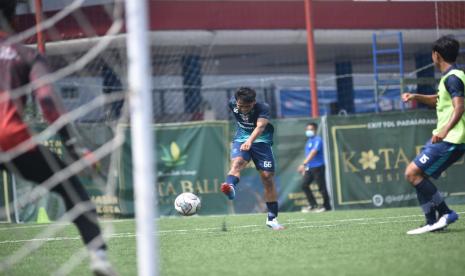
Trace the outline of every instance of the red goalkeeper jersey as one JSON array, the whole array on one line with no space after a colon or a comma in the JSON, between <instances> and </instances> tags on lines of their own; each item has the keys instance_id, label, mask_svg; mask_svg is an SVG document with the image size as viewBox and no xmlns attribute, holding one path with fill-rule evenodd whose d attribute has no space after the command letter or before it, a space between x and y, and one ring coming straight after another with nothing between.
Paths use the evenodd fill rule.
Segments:
<instances>
[{"instance_id":1,"label":"red goalkeeper jersey","mask_svg":"<svg viewBox=\"0 0 465 276\"><path fill-rule=\"evenodd\" d=\"M8 37L6 33L0 32L0 151L6 151L13 148L31 137L27 123L22 119L23 108L26 102L28 91L20 88L32 82L38 82L44 76L50 73L44 56L40 55L36 50L26 47L20 44L11 44L7 42ZM51 85L43 83L32 92L39 104L43 113L45 119L49 122L55 121L61 114L61 108L59 108L59 102L55 96Z\"/></svg>"}]
</instances>

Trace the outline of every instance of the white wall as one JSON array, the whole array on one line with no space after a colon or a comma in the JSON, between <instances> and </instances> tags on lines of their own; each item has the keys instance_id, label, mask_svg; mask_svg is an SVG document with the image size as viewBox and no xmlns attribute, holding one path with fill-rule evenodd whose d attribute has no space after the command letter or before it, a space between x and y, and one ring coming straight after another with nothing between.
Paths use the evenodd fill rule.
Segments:
<instances>
[{"instance_id":1,"label":"white wall","mask_svg":"<svg viewBox=\"0 0 465 276\"><path fill-rule=\"evenodd\" d=\"M103 83L102 78L98 77L69 77L59 81L55 84L55 88L59 95L62 96L63 103L66 110L70 111L81 106L86 104L93 100L98 96L102 95ZM104 106L98 108L87 114L83 114L81 118L77 121L98 121L103 119L105 111ZM70 98L63 98L62 92L63 88L75 88L77 92L77 97L72 99Z\"/></svg>"}]
</instances>

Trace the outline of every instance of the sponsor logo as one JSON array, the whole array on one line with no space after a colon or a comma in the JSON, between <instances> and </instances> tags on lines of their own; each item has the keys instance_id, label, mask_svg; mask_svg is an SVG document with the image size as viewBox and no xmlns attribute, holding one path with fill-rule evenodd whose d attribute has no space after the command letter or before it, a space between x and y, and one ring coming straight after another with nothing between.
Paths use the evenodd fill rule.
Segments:
<instances>
[{"instance_id":1,"label":"sponsor logo","mask_svg":"<svg viewBox=\"0 0 465 276\"><path fill-rule=\"evenodd\" d=\"M166 167L170 167L170 168L179 166L185 164L186 160L188 156L185 154L183 155L181 150L177 144L175 143L177 142L172 142L170 145L169 150L166 146L161 145L162 152L161 159Z\"/></svg>"},{"instance_id":2,"label":"sponsor logo","mask_svg":"<svg viewBox=\"0 0 465 276\"><path fill-rule=\"evenodd\" d=\"M381 159L376 155L374 154L373 150L370 150L366 152L362 151L361 153L361 157L358 162L362 165L363 170L371 169L372 170L376 170L376 163Z\"/></svg>"},{"instance_id":3,"label":"sponsor logo","mask_svg":"<svg viewBox=\"0 0 465 276\"><path fill-rule=\"evenodd\" d=\"M373 204L377 207L379 207L383 205L384 201L384 199L382 195L378 194L377 194L372 197Z\"/></svg>"}]
</instances>

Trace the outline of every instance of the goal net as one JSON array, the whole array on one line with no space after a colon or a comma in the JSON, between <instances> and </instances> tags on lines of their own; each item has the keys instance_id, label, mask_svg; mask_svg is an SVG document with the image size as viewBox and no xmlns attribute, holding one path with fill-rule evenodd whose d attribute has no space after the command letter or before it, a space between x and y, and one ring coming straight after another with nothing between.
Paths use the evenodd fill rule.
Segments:
<instances>
[{"instance_id":1,"label":"goal net","mask_svg":"<svg viewBox=\"0 0 465 276\"><path fill-rule=\"evenodd\" d=\"M49 191L70 175L77 175L96 207L98 215L103 218L119 218L121 214L117 197L117 167L119 152L125 140L124 133L118 129L118 125L128 123L128 97L126 50L121 35L124 26L123 1L98 1L104 5L91 5L81 0L73 1L34 1L19 1L15 21L16 33L8 37L8 42L26 44L30 47L40 49L46 56L51 73L41 78L40 83L51 83L56 94L60 97L66 113L49 126L44 119L32 91L42 85L37 82L15 89L15 93L26 96L28 100L23 108L23 121L27 124L32 135L31 142L43 145L62 158L67 163L65 169L56 171L54 175L41 183L31 183L25 180L11 161L28 150L28 146L19 146L7 151L0 151L1 160L9 170L0 170L1 180L0 221L7 223L28 223L35 222L43 225L33 239L3 241L5 247L15 245L9 256L2 256L0 263L0 274L20 274L28 259L47 247L47 242L51 240L64 240L68 238L59 235L70 221L92 206L85 205L67 211L62 198ZM52 262L39 273L63 275L73 272L88 256L83 245L81 250L77 250L61 262ZM91 162L86 156L71 160L57 131L64 125L69 125L73 137L80 148L88 148L92 153ZM113 236L113 223L109 221L101 223L106 241L110 241ZM41 36L46 40L45 48L40 47ZM53 168L54 159L46 158ZM9 98L2 97L1 101L9 101Z\"/></svg>"},{"instance_id":2,"label":"goal net","mask_svg":"<svg viewBox=\"0 0 465 276\"><path fill-rule=\"evenodd\" d=\"M151 14L151 30L147 36L150 52L148 62L151 68L153 124L150 129L156 137L156 145L150 151L157 154L155 161L157 202L160 216L174 215L173 201L180 192L194 192L209 204L203 206L200 214L216 214L260 212L265 210L260 182L252 164L243 171L240 194L235 202L230 204L218 189L229 167L229 144L234 128L227 105L237 88L247 85L257 91L257 101L268 102L272 118L277 126L287 131L276 131L277 156L282 179L296 182L301 178L295 172L297 154L301 154L303 141L296 144L295 137L303 137L303 129L311 111L307 57L306 33L304 29L247 30L210 30L157 28L155 15ZM130 90L127 31L123 0L42 0L41 28L37 29L34 1L19 1L17 25L19 31L12 39L40 49L39 33L44 34L46 55L52 72L47 78L53 85L68 112L56 125L47 126L28 86L22 91L29 98L23 113L35 140L61 155L65 149L56 131L65 123L72 123L79 144L91 150L98 163L91 169L84 169L89 163L83 158L56 175L77 173L96 207L107 239L136 236L135 229L129 229L127 233L115 233L115 225L118 218L133 218L135 214L132 150L140 141L131 136L130 100L135 96ZM381 73L382 80L393 81L375 91L371 34L376 30L315 30L319 110L321 115L383 111L399 110L413 106L401 106L399 92L416 90L434 93L436 73L431 62L430 43L443 34L454 34L465 50L465 6L462 2L436 1L434 5L434 24L428 30L387 30L392 33L401 33L403 40L403 71L395 70ZM37 237L24 241L10 240L4 243L14 247L13 254L0 258L0 273L15 274L33 256L60 232L71 214L67 213L62 200L47 189L25 181L22 177L3 170L0 174L0 221L4 226L13 223L51 223L37 226ZM48 267L47 273L63 275L80 268L86 256L83 250ZM304 207L307 203L300 188L287 192L300 204L292 207ZM380 50L397 45L398 36L391 37L381 45ZM17 152L0 152L1 161L11 160ZM177 1L148 1L151 11L156 10L158 4ZM398 55L379 60L388 63L400 63ZM465 66L463 51L457 63ZM56 185L60 181L51 179L49 185ZM352 101L352 106L340 104ZM353 97L343 98L351 92Z\"/></svg>"}]
</instances>

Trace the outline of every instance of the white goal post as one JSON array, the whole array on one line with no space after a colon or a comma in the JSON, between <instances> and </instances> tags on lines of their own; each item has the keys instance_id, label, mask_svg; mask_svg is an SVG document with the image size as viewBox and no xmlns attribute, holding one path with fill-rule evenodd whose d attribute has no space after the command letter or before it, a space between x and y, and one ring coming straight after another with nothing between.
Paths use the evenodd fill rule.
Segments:
<instances>
[{"instance_id":1,"label":"white goal post","mask_svg":"<svg viewBox=\"0 0 465 276\"><path fill-rule=\"evenodd\" d=\"M132 152L133 166L133 181L135 188L135 205L137 236L137 251L138 275L158 275L158 269L156 252L155 221L156 206L155 201L155 171L153 151L154 145L154 136L152 130L152 114L151 75L148 35L147 6L147 0L125 1L126 8L128 67L128 80L130 97L131 131L132 141L138 141L133 144Z\"/></svg>"}]
</instances>

